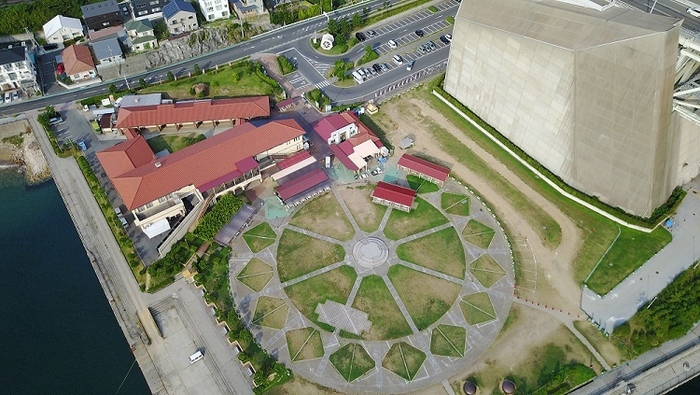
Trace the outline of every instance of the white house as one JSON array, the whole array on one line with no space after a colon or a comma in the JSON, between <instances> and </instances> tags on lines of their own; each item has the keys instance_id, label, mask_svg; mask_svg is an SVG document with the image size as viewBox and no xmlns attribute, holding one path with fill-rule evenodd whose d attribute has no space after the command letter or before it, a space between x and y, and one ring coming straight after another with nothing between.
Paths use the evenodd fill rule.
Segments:
<instances>
[{"instance_id":1,"label":"white house","mask_svg":"<svg viewBox=\"0 0 700 395\"><path fill-rule=\"evenodd\" d=\"M192 4L183 0L172 0L163 7L163 15L170 34L178 34L198 29L198 22L196 17L196 13Z\"/></svg>"},{"instance_id":2,"label":"white house","mask_svg":"<svg viewBox=\"0 0 700 395\"><path fill-rule=\"evenodd\" d=\"M65 17L61 15L58 15L42 26L43 28L45 38L48 43L61 43L68 40L83 36L83 27L80 20L75 18Z\"/></svg>"},{"instance_id":3,"label":"white house","mask_svg":"<svg viewBox=\"0 0 700 395\"><path fill-rule=\"evenodd\" d=\"M124 28L129 38L127 42L133 51L142 51L158 47L158 42L154 34L154 30L150 20L145 19L143 20L131 20L125 23Z\"/></svg>"},{"instance_id":4,"label":"white house","mask_svg":"<svg viewBox=\"0 0 700 395\"><path fill-rule=\"evenodd\" d=\"M230 12L228 0L198 0L199 5L202 13L205 17L207 21L213 21L218 19L229 18L230 16Z\"/></svg>"},{"instance_id":5,"label":"white house","mask_svg":"<svg viewBox=\"0 0 700 395\"><path fill-rule=\"evenodd\" d=\"M14 45L4 49L0 49L0 91L10 91L18 89L31 90L36 90L36 73L28 53L27 47L23 45Z\"/></svg>"}]
</instances>

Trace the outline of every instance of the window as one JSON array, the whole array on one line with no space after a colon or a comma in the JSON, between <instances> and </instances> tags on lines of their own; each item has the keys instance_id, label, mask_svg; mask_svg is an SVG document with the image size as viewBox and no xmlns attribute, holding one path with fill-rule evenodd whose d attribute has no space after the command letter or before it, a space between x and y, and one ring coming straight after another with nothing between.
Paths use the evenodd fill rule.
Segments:
<instances>
[{"instance_id":1,"label":"window","mask_svg":"<svg viewBox=\"0 0 700 395\"><path fill-rule=\"evenodd\" d=\"M215 15L212 14L208 15L207 19L211 21L212 20L214 20L214 16Z\"/></svg>"},{"instance_id":2,"label":"window","mask_svg":"<svg viewBox=\"0 0 700 395\"><path fill-rule=\"evenodd\" d=\"M229 13L227 12L229 11L224 11L222 14L223 17L227 17Z\"/></svg>"},{"instance_id":3,"label":"window","mask_svg":"<svg viewBox=\"0 0 700 395\"><path fill-rule=\"evenodd\" d=\"M155 1L150 1L149 5L150 4L151 5L158 5L159 3L159 1L157 0L153 0Z\"/></svg>"},{"instance_id":4,"label":"window","mask_svg":"<svg viewBox=\"0 0 700 395\"><path fill-rule=\"evenodd\" d=\"M109 26L110 24L110 22L106 21L108 22L103 22L102 25L105 26Z\"/></svg>"},{"instance_id":5,"label":"window","mask_svg":"<svg viewBox=\"0 0 700 395\"><path fill-rule=\"evenodd\" d=\"M157 12L161 11L161 7L156 7L151 10L153 12Z\"/></svg>"},{"instance_id":6,"label":"window","mask_svg":"<svg viewBox=\"0 0 700 395\"><path fill-rule=\"evenodd\" d=\"M189 20L193 19L193 17L191 14L187 19L191 19Z\"/></svg>"},{"instance_id":7,"label":"window","mask_svg":"<svg viewBox=\"0 0 700 395\"><path fill-rule=\"evenodd\" d=\"M140 11L136 14L140 16L148 14L148 11L146 10L142 10L144 11Z\"/></svg>"}]
</instances>

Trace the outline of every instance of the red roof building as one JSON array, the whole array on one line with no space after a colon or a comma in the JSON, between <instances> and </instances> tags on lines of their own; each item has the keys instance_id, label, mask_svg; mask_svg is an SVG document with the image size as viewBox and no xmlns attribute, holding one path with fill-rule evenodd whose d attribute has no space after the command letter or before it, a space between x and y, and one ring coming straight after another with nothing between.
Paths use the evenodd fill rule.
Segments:
<instances>
[{"instance_id":1,"label":"red roof building","mask_svg":"<svg viewBox=\"0 0 700 395\"><path fill-rule=\"evenodd\" d=\"M364 125L354 113L350 111L331 115L320 120L314 123L312 127L317 134L327 142L331 150L335 156L345 167L352 171L359 171L367 166L367 162L365 158L378 156L384 147L379 138Z\"/></svg>"},{"instance_id":2,"label":"red roof building","mask_svg":"<svg viewBox=\"0 0 700 395\"><path fill-rule=\"evenodd\" d=\"M436 184L442 186L449 176L450 169L408 154L403 154L397 164L399 168L411 174L414 174L420 177Z\"/></svg>"},{"instance_id":3,"label":"red roof building","mask_svg":"<svg viewBox=\"0 0 700 395\"><path fill-rule=\"evenodd\" d=\"M410 212L417 192L411 189L380 181L377 184L371 196L374 203L382 204L392 208L398 209L406 212Z\"/></svg>"},{"instance_id":4,"label":"red roof building","mask_svg":"<svg viewBox=\"0 0 700 395\"><path fill-rule=\"evenodd\" d=\"M316 169L308 173L288 182L277 188L276 193L285 204L293 203L294 198L313 188L318 186L329 180L325 172L321 169Z\"/></svg>"},{"instance_id":5,"label":"red roof building","mask_svg":"<svg viewBox=\"0 0 700 395\"><path fill-rule=\"evenodd\" d=\"M116 127L121 130L129 128L151 128L161 130L168 126L174 126L178 129L186 124L192 124L198 127L205 122L211 122L215 124L222 122L231 122L232 126L254 118L269 117L270 113L270 104L268 96L258 96L254 97L248 97L225 99L189 101L174 103L146 106L123 108L119 110Z\"/></svg>"},{"instance_id":6,"label":"red roof building","mask_svg":"<svg viewBox=\"0 0 700 395\"><path fill-rule=\"evenodd\" d=\"M79 81L96 77L97 75L94 62L89 47L82 45L73 45L63 50L61 54L66 75L73 81Z\"/></svg>"},{"instance_id":7,"label":"red roof building","mask_svg":"<svg viewBox=\"0 0 700 395\"><path fill-rule=\"evenodd\" d=\"M225 184L238 185L247 180L260 178L257 160L274 154L295 152L301 149L304 130L294 119L272 121L258 127L249 123L243 124L159 159L154 156L150 148L142 136L121 143L111 148L97 153L98 158L115 188L130 211L146 205L153 204L188 186L192 186L202 193Z\"/></svg>"}]
</instances>

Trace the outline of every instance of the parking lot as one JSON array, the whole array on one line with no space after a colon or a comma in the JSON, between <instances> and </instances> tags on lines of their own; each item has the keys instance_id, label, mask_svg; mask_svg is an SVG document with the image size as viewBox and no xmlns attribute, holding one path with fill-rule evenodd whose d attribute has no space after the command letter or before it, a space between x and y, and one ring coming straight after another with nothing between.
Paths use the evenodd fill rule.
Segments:
<instances>
[{"instance_id":1,"label":"parking lot","mask_svg":"<svg viewBox=\"0 0 700 395\"><path fill-rule=\"evenodd\" d=\"M392 49L388 43L389 37L386 42L376 44L374 50L381 56L395 50L400 50L402 46L408 45L412 43L423 39L416 34L415 31L412 31L391 39L397 44L397 48ZM422 28L425 38L426 37L433 35L445 29L451 25L445 21L438 21ZM436 43L440 43L438 39Z\"/></svg>"},{"instance_id":2,"label":"parking lot","mask_svg":"<svg viewBox=\"0 0 700 395\"><path fill-rule=\"evenodd\" d=\"M425 19L435 15L436 14L428 10L424 10L393 23L382 26L373 30L376 34L373 36L367 35L368 39L373 39L377 37L384 36L406 27L406 26ZM459 4L457 1L452 0L434 5L438 10L438 12L457 7ZM448 25L446 21L442 20L447 25Z\"/></svg>"}]
</instances>

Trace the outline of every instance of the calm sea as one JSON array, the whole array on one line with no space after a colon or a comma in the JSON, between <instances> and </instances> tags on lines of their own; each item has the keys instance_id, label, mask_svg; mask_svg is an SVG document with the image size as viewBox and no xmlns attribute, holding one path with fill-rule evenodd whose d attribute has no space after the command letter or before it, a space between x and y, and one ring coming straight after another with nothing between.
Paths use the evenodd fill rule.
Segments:
<instances>
[{"instance_id":1,"label":"calm sea","mask_svg":"<svg viewBox=\"0 0 700 395\"><path fill-rule=\"evenodd\" d=\"M148 387L112 312L56 187L52 181L33 187L26 187L22 178L15 170L0 170L0 394L149 394Z\"/></svg>"}]
</instances>

